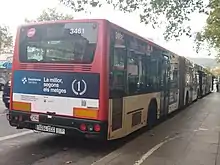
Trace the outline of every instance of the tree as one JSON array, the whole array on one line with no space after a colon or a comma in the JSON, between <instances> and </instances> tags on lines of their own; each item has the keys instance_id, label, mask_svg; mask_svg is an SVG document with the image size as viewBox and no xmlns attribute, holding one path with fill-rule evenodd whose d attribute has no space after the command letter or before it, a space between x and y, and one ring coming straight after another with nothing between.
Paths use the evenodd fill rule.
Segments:
<instances>
[{"instance_id":1,"label":"tree","mask_svg":"<svg viewBox=\"0 0 220 165\"><path fill-rule=\"evenodd\" d=\"M214 68L210 70L212 74L214 74L216 76L220 76L220 68L219 67L215 67L217 68Z\"/></svg>"},{"instance_id":2,"label":"tree","mask_svg":"<svg viewBox=\"0 0 220 165\"><path fill-rule=\"evenodd\" d=\"M198 13L209 14L210 4L203 0L101 0L76 0L78 1L72 0L58 0L63 4L73 9L77 12L86 10L87 6L96 7L100 7L104 4L108 4L113 5L114 9L119 10L125 12L131 12L138 11L140 16L140 21L146 24L150 24L153 28L160 27L161 24L166 26L164 33L164 39L169 40L175 38L177 39L184 34L191 37L192 35L191 28L189 24L187 24L190 20L191 15L196 12ZM214 0L209 0L212 1Z\"/></svg>"},{"instance_id":3,"label":"tree","mask_svg":"<svg viewBox=\"0 0 220 165\"><path fill-rule=\"evenodd\" d=\"M210 8L211 10L206 22L206 26L204 28L202 32L198 32L196 37L197 45L197 51L202 48L204 48L204 44L207 44L210 51L213 47L215 49L218 54L217 55L217 59L219 63L220 61L220 5L219 1L215 0L210 4Z\"/></svg>"},{"instance_id":4,"label":"tree","mask_svg":"<svg viewBox=\"0 0 220 165\"><path fill-rule=\"evenodd\" d=\"M5 53L12 52L13 44L13 37L10 32L9 27L2 25L0 25L0 54Z\"/></svg>"},{"instance_id":5,"label":"tree","mask_svg":"<svg viewBox=\"0 0 220 165\"><path fill-rule=\"evenodd\" d=\"M56 9L57 8L48 8L44 10L43 10L41 14L34 20L25 19L25 22L29 23L32 22L49 21L62 20L74 19L73 18L73 16L71 15L59 13Z\"/></svg>"},{"instance_id":6,"label":"tree","mask_svg":"<svg viewBox=\"0 0 220 165\"><path fill-rule=\"evenodd\" d=\"M207 66L208 67L205 67L206 70L211 71L211 67Z\"/></svg>"}]
</instances>

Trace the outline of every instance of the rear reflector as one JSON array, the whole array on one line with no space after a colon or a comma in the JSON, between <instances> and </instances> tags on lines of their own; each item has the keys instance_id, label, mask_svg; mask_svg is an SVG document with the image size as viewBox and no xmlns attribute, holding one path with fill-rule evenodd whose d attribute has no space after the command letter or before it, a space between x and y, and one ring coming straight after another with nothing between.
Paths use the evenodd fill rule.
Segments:
<instances>
[{"instance_id":1,"label":"rear reflector","mask_svg":"<svg viewBox=\"0 0 220 165\"><path fill-rule=\"evenodd\" d=\"M82 118L93 119L97 119L98 117L98 110L96 109L80 108L73 108L73 116L75 117Z\"/></svg>"},{"instance_id":2,"label":"rear reflector","mask_svg":"<svg viewBox=\"0 0 220 165\"><path fill-rule=\"evenodd\" d=\"M13 110L18 110L27 111L31 111L31 103L21 102L13 101L12 106Z\"/></svg>"}]
</instances>

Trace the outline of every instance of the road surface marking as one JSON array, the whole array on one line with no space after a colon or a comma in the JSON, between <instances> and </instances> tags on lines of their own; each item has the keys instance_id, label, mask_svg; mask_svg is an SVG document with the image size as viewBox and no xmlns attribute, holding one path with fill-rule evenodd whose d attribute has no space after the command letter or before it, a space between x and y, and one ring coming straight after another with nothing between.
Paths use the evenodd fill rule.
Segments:
<instances>
[{"instance_id":1,"label":"road surface marking","mask_svg":"<svg viewBox=\"0 0 220 165\"><path fill-rule=\"evenodd\" d=\"M133 164L135 165L140 165L150 156L157 150L163 146L164 144L177 138L179 136L176 136L165 140L162 142L158 144L152 148L146 153L137 161Z\"/></svg>"},{"instance_id":2,"label":"road surface marking","mask_svg":"<svg viewBox=\"0 0 220 165\"><path fill-rule=\"evenodd\" d=\"M200 131L207 131L208 129L200 127L199 130Z\"/></svg>"},{"instance_id":3,"label":"road surface marking","mask_svg":"<svg viewBox=\"0 0 220 165\"><path fill-rule=\"evenodd\" d=\"M169 139L169 136L164 139L167 139L162 142L158 144L152 148L137 161L133 164L136 165L141 165L144 161L145 160L157 150L163 145L168 142L173 140L179 137L179 135L174 136L176 137L170 137ZM91 164L92 165L101 165L110 163L111 161L122 154L124 154L119 151L120 150L116 150L112 152L98 160Z\"/></svg>"},{"instance_id":4,"label":"road surface marking","mask_svg":"<svg viewBox=\"0 0 220 165\"><path fill-rule=\"evenodd\" d=\"M6 113L2 113L1 115L0 113L0 118L2 116L6 116Z\"/></svg>"},{"instance_id":5,"label":"road surface marking","mask_svg":"<svg viewBox=\"0 0 220 165\"><path fill-rule=\"evenodd\" d=\"M109 162L120 155L121 153L116 152L118 151L114 151L110 153L98 160L92 163L91 165L100 165L107 164L107 162Z\"/></svg>"},{"instance_id":6,"label":"road surface marking","mask_svg":"<svg viewBox=\"0 0 220 165\"><path fill-rule=\"evenodd\" d=\"M5 112L0 113L0 118L2 116L6 116L8 112L7 108L6 110L3 111Z\"/></svg>"},{"instance_id":7,"label":"road surface marking","mask_svg":"<svg viewBox=\"0 0 220 165\"><path fill-rule=\"evenodd\" d=\"M27 131L23 132L10 135L6 136L0 137L0 142L7 140L8 140L22 136L29 134L34 133L31 129L30 131Z\"/></svg>"}]
</instances>

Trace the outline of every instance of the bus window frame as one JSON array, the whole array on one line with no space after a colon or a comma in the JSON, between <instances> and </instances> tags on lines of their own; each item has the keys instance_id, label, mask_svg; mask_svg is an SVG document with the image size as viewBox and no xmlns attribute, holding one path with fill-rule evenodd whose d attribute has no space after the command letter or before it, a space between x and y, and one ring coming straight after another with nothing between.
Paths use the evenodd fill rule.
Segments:
<instances>
[{"instance_id":1,"label":"bus window frame","mask_svg":"<svg viewBox=\"0 0 220 165\"><path fill-rule=\"evenodd\" d=\"M96 22L67 22L65 23L59 22L55 23L42 24L38 24L31 26L24 26L19 29L20 30L19 43L18 47L19 47L19 62L22 63L45 63L70 64L92 64L94 60L97 51L99 30L99 24ZM27 47L30 46L29 43L34 42L43 44L39 42L56 41L62 41L75 40L77 41L76 37L81 37L86 40L88 40L88 41L86 49L88 49L89 45L94 44L94 49L91 56L89 61L86 61L85 59L81 61L77 60L62 60L48 61L44 59L47 58L46 54L47 50L51 50L52 48L41 47L41 46L35 47L39 49L41 49L45 52L42 54L43 60L44 61L39 61L35 59L32 59L28 60L28 54ZM95 25L96 34L95 32L96 37L94 38L95 42L90 42L86 36L80 35L76 33L72 34L72 37L74 34L75 38L71 38L70 36L64 36L66 35L60 36L56 36L44 38L42 35L44 31L42 33L38 38L31 39L26 37L26 35L21 35L21 32L24 31L26 32L28 29L33 28L40 30L43 29L48 31L48 29L47 28L51 26L55 27L55 29L60 26L64 26L64 30L71 30L65 27L70 26L72 25L70 24L82 24L82 26L87 26L92 23L94 27ZM87 58L85 54L87 50L85 50L85 52L82 58ZM65 51L60 49L59 51Z\"/></svg>"}]
</instances>

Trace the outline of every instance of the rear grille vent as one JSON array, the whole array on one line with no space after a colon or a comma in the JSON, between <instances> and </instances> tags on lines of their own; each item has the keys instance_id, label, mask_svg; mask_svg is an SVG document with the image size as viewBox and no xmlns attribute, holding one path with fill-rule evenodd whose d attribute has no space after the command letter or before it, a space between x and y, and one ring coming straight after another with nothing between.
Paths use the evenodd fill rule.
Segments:
<instances>
[{"instance_id":1,"label":"rear grille vent","mask_svg":"<svg viewBox=\"0 0 220 165\"><path fill-rule=\"evenodd\" d=\"M50 64L51 65L45 64L20 64L20 67L18 68L26 70L27 69L34 70L32 69L37 70L42 70L55 71L53 70L62 71L83 71L87 72L91 71L91 65L56 65L58 64L54 65Z\"/></svg>"}]
</instances>

